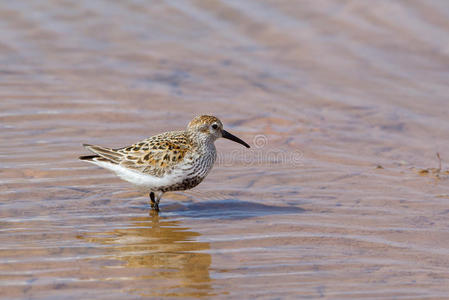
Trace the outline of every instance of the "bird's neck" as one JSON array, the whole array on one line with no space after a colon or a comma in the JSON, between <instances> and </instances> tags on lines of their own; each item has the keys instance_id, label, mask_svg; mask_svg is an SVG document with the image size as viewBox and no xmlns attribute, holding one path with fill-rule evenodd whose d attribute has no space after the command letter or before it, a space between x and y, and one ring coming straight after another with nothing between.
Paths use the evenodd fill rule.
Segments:
<instances>
[{"instance_id":1,"label":"bird's neck","mask_svg":"<svg viewBox=\"0 0 449 300\"><path fill-rule=\"evenodd\" d=\"M192 139L199 149L203 150L208 152L211 151L215 152L215 144L214 146L215 139L213 136L205 134L197 133L190 133L190 138Z\"/></svg>"}]
</instances>

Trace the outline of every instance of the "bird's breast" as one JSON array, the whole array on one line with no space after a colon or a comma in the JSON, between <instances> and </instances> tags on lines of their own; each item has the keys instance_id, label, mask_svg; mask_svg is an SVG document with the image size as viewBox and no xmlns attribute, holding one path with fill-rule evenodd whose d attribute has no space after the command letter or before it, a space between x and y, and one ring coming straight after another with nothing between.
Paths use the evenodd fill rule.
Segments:
<instances>
[{"instance_id":1,"label":"bird's breast","mask_svg":"<svg viewBox=\"0 0 449 300\"><path fill-rule=\"evenodd\" d=\"M164 186L159 187L159 190L165 192L170 191L185 190L190 189L198 185L207 175L212 168L216 158L215 154L210 154L206 155L202 155L201 157L194 158L185 162L181 168L181 172L178 168L178 174L177 180L173 180L171 184Z\"/></svg>"},{"instance_id":2,"label":"bird's breast","mask_svg":"<svg viewBox=\"0 0 449 300\"><path fill-rule=\"evenodd\" d=\"M209 172L212 168L215 162L216 158L216 151L207 151L207 152L199 154L193 154L191 159L187 162L188 168L187 176L188 178L193 177L197 177L204 178Z\"/></svg>"}]
</instances>

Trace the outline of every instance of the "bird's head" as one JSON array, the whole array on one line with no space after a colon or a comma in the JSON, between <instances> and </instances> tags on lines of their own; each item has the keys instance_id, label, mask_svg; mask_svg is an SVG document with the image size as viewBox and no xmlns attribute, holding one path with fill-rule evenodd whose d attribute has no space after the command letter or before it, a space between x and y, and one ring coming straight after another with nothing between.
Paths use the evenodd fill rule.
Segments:
<instances>
[{"instance_id":1,"label":"bird's head","mask_svg":"<svg viewBox=\"0 0 449 300\"><path fill-rule=\"evenodd\" d=\"M214 116L203 115L195 117L187 126L187 131L191 132L196 136L200 137L200 139L213 142L217 139L221 137L228 139L241 144L250 149L250 146L242 140L223 129L223 124L219 119Z\"/></svg>"}]
</instances>

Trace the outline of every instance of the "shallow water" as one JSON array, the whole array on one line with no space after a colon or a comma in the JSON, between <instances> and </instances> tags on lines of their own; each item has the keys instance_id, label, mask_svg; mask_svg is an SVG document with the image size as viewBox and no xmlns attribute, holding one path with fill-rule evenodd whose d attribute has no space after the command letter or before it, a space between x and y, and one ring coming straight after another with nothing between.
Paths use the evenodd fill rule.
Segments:
<instances>
[{"instance_id":1,"label":"shallow water","mask_svg":"<svg viewBox=\"0 0 449 300\"><path fill-rule=\"evenodd\" d=\"M10 299L132 299L149 297L260 298L404 299L447 298L449 276L449 118L449 5L447 1L303 1L293 6L290 1L201 1L129 2L91 1L64 2L49 0L29 3L14 1L0 4L0 297ZM193 190L164 195L159 216L149 212L148 197L105 170L78 161L77 157L86 153L81 143L120 147L165 130L182 129L195 114L212 113L224 120L225 128L252 144L250 151L230 141L216 141L220 159L206 180ZM442 159L442 170L426 170L438 167L437 151Z\"/></svg>"}]
</instances>

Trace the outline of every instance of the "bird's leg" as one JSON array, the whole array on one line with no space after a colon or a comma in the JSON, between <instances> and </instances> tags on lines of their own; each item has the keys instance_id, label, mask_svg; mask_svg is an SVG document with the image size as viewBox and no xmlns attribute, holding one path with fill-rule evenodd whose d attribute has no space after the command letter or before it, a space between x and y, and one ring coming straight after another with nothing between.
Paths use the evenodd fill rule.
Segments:
<instances>
[{"instance_id":1,"label":"bird's leg","mask_svg":"<svg viewBox=\"0 0 449 300\"><path fill-rule=\"evenodd\" d=\"M160 201L163 194L163 192L159 191L156 196L156 201L158 205Z\"/></svg>"},{"instance_id":2,"label":"bird's leg","mask_svg":"<svg viewBox=\"0 0 449 300\"><path fill-rule=\"evenodd\" d=\"M159 205L158 207L159 201L159 200L158 198L157 203L155 199L155 194L154 192L150 192L149 197L150 195L151 203L151 208L155 210L155 211L159 211Z\"/></svg>"},{"instance_id":3,"label":"bird's leg","mask_svg":"<svg viewBox=\"0 0 449 300\"><path fill-rule=\"evenodd\" d=\"M149 194L151 202L151 208L154 208L155 201L155 197L154 192L150 192Z\"/></svg>"},{"instance_id":4,"label":"bird's leg","mask_svg":"<svg viewBox=\"0 0 449 300\"><path fill-rule=\"evenodd\" d=\"M161 200L161 198L164 193L165 192L157 192L156 197L156 204L159 210L159 203Z\"/></svg>"}]
</instances>

